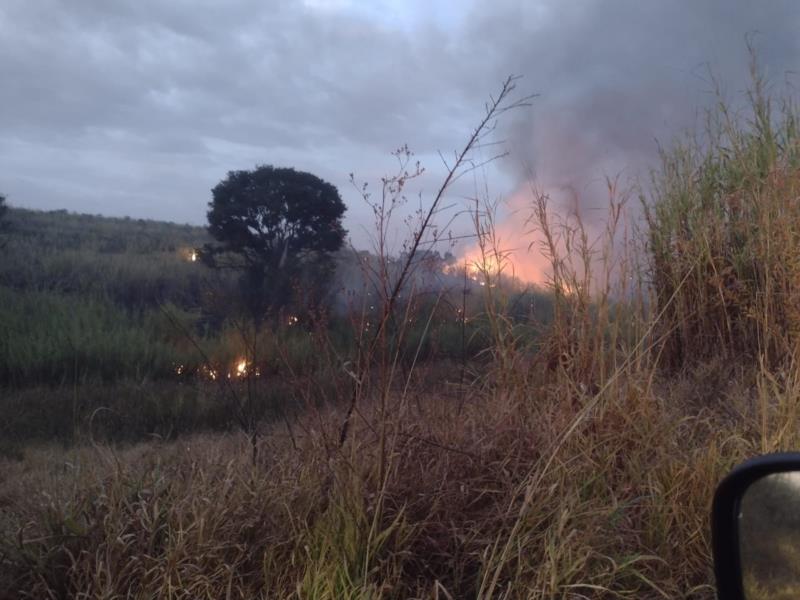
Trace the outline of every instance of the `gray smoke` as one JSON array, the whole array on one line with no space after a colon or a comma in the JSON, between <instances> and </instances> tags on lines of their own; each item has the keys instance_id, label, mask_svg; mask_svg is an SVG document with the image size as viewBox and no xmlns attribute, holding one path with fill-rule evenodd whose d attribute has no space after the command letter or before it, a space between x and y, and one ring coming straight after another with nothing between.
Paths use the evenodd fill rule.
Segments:
<instances>
[{"instance_id":1,"label":"gray smoke","mask_svg":"<svg viewBox=\"0 0 800 600\"><path fill-rule=\"evenodd\" d=\"M747 38L753 43L764 72L776 86L793 79L800 57L800 4L790 0L767 2L732 0L645 2L638 0L587 0L566 3L553 0L524 11L515 2L486 3L471 21L466 37L482 39L490 72L504 70L525 75L526 84L542 94L530 111L517 117L508 134L516 158L506 164L518 181L527 178L530 166L544 186L574 186L579 193L608 175L638 175L657 162L657 142L668 145L676 135L697 125L698 111L714 100L711 74L723 84L725 93L734 104L741 99L749 81Z\"/></svg>"}]
</instances>

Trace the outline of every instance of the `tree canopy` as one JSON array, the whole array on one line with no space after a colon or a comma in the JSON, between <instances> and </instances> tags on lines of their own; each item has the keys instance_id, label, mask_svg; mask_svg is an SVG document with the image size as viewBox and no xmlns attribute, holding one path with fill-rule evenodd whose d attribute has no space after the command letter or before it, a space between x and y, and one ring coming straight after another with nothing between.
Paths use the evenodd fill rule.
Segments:
<instances>
[{"instance_id":1,"label":"tree canopy","mask_svg":"<svg viewBox=\"0 0 800 600\"><path fill-rule=\"evenodd\" d=\"M224 253L232 254L242 259L235 265L244 271L243 281L251 308L259 310L284 306L288 302L294 285L304 278L318 288L331 270L330 254L342 246L345 235L342 219L346 208L335 186L310 173L265 165L251 170L231 171L212 191L212 197L207 215L209 233L219 244L205 248L203 254L208 263L217 264L217 258Z\"/></svg>"}]
</instances>

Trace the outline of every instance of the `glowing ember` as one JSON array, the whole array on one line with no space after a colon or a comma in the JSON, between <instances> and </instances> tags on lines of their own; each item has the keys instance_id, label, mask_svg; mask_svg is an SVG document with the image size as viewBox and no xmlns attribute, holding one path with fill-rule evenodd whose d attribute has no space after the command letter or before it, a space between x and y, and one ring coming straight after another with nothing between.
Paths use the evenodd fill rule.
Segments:
<instances>
[{"instance_id":1,"label":"glowing ember","mask_svg":"<svg viewBox=\"0 0 800 600\"><path fill-rule=\"evenodd\" d=\"M246 375L247 369L247 363L245 359L241 359L236 365L236 376L239 377Z\"/></svg>"},{"instance_id":2,"label":"glowing ember","mask_svg":"<svg viewBox=\"0 0 800 600\"><path fill-rule=\"evenodd\" d=\"M222 378L230 380L239 379L246 377L260 377L262 373L260 369L252 363L248 362L246 358L239 358L228 369L221 372L216 368L208 364L200 365L197 374L200 377L212 381L216 381ZM183 365L177 365L176 372L179 374L190 374L190 371Z\"/></svg>"}]
</instances>

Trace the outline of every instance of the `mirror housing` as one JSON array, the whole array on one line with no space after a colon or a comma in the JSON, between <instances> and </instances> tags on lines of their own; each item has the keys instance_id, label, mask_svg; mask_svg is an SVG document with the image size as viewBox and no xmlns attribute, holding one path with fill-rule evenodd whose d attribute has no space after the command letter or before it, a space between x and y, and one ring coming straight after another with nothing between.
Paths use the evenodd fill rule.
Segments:
<instances>
[{"instance_id":1,"label":"mirror housing","mask_svg":"<svg viewBox=\"0 0 800 600\"><path fill-rule=\"evenodd\" d=\"M749 460L735 467L728 476L721 481L715 492L712 510L712 546L717 593L719 600L747 600L745 595L740 548L739 519L742 500L748 488L757 481L770 475L794 472L800 472L800 453L792 452L763 455Z\"/></svg>"}]
</instances>

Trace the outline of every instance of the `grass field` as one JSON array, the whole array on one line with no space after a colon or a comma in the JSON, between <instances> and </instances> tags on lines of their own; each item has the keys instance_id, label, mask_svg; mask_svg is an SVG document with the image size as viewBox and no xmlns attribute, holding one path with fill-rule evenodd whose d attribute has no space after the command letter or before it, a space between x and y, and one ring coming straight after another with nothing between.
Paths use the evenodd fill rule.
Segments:
<instances>
[{"instance_id":1,"label":"grass field","mask_svg":"<svg viewBox=\"0 0 800 600\"><path fill-rule=\"evenodd\" d=\"M99 411L94 417L116 423L99 436L86 426L65 445L51 442L49 429L0 463L0 596L38 598L714 598L709 527L710 499L717 481L738 461L758 453L797 448L800 372L796 350L800 331L800 237L800 147L794 103L769 100L757 75L746 112L719 107L707 120L707 130L665 152L646 205L644 230L620 243L619 215L624 197L612 202L608 235L595 246L583 241L581 222L555 225L545 197L534 195L532 208L553 270L546 318L533 336L530 322L510 315L516 293L486 284L469 335L459 326L442 342L428 328L441 304L409 305L393 335L377 336L368 361L336 340L336 325L307 329L296 361L287 355L301 344L288 333L272 334L272 353L278 357L272 379L247 377L234 384L291 396L292 412L277 410L260 424L259 435L207 425L227 417L225 389L206 381L139 381L128 372L129 393L96 401L136 405L134 410ZM103 306L80 303L97 328L97 354L122 356L120 370L137 368L149 378L159 365L178 360L179 345L144 343L150 353L137 354L133 336L165 330L148 322L147 299L136 300L129 328L118 326L112 286L99 292ZM47 422L46 394L5 375L20 409L5 404L10 415L38 405L25 429ZM122 442L130 414L162 414L186 409L179 432L142 425L135 441ZM6 285L3 310L19 315L33 309L32 294L50 294L54 286L20 282ZM68 376L65 357L51 375L64 407L87 393ZM33 334L21 359L7 346L2 363L15 374L43 354ZM182 295L193 274L158 296L193 317L192 294ZM64 288L36 320L81 312ZM456 352L420 359L420 347L448 343ZM456 350L478 335L483 339L465 361ZM214 333L208 344L224 344L224 333ZM176 274L191 265L174 259ZM102 268L129 268L110 259ZM399 343L416 328L412 345ZM101 339L112 330L119 344ZM284 407L284 395L268 404Z\"/></svg>"}]
</instances>

